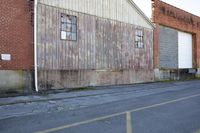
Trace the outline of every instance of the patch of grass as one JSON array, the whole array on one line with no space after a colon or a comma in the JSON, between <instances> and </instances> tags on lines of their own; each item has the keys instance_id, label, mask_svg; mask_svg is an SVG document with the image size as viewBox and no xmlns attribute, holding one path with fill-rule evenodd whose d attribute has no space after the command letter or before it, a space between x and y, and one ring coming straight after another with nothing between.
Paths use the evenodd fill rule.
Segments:
<instances>
[{"instance_id":1,"label":"patch of grass","mask_svg":"<svg viewBox=\"0 0 200 133\"><path fill-rule=\"evenodd\" d=\"M10 89L8 90L0 90L0 98L9 97L11 97L21 95L23 94L23 91L19 90Z\"/></svg>"},{"instance_id":2,"label":"patch of grass","mask_svg":"<svg viewBox=\"0 0 200 133\"><path fill-rule=\"evenodd\" d=\"M181 79L177 80L179 79L175 80L170 80L172 79L166 80L162 80L158 82L166 83L175 82L180 82L194 80L200 80L200 77L190 77L183 79Z\"/></svg>"},{"instance_id":3,"label":"patch of grass","mask_svg":"<svg viewBox=\"0 0 200 133\"><path fill-rule=\"evenodd\" d=\"M194 79L199 80L200 80L200 77L197 77Z\"/></svg>"}]
</instances>

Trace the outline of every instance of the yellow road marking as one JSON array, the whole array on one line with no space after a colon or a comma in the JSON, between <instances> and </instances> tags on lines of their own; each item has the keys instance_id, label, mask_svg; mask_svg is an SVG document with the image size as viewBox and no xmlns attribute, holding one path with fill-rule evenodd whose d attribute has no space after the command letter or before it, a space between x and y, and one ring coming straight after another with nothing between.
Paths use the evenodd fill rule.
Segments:
<instances>
[{"instance_id":1,"label":"yellow road marking","mask_svg":"<svg viewBox=\"0 0 200 133\"><path fill-rule=\"evenodd\" d=\"M43 131L35 132L36 133L48 133L57 131L68 128L75 127L81 125L90 123L103 120L111 118L116 116L123 115L124 115L124 112L120 113L119 113L106 116L101 117L88 120L84 121L71 124L62 126L56 128L48 129Z\"/></svg>"},{"instance_id":2,"label":"yellow road marking","mask_svg":"<svg viewBox=\"0 0 200 133\"><path fill-rule=\"evenodd\" d=\"M185 97L180 98L173 100L172 100L165 102L157 104L155 104L148 106L138 108L126 111L127 112L122 112L109 115L105 116L92 119L80 122L75 123L62 126L54 128L49 129L42 131L34 132L37 133L48 133L57 131L62 130L68 128L75 127L81 125L90 123L98 121L107 119L118 116L126 114L128 112L135 112L144 110L157 107L173 103L189 99L194 98L200 96L200 94L195 94L197 95L193 95Z\"/></svg>"},{"instance_id":3,"label":"yellow road marking","mask_svg":"<svg viewBox=\"0 0 200 133\"><path fill-rule=\"evenodd\" d=\"M132 113L128 112L126 114L126 119L127 129L127 133L132 133L132 123L131 114Z\"/></svg>"}]
</instances>

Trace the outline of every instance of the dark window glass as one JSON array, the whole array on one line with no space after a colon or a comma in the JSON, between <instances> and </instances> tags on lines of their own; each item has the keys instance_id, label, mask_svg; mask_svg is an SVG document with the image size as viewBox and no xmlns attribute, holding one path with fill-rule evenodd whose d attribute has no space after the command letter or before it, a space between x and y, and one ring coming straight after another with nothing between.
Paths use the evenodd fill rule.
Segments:
<instances>
[{"instance_id":1,"label":"dark window glass","mask_svg":"<svg viewBox=\"0 0 200 133\"><path fill-rule=\"evenodd\" d=\"M138 48L144 48L144 32L142 28L136 28L135 33L135 47Z\"/></svg>"},{"instance_id":2,"label":"dark window glass","mask_svg":"<svg viewBox=\"0 0 200 133\"><path fill-rule=\"evenodd\" d=\"M76 24L77 20L77 19L74 15L72 18L72 23L75 24Z\"/></svg>"},{"instance_id":3,"label":"dark window glass","mask_svg":"<svg viewBox=\"0 0 200 133\"><path fill-rule=\"evenodd\" d=\"M62 31L66 31L67 25L68 24L62 23L61 25L61 29Z\"/></svg>"},{"instance_id":4,"label":"dark window glass","mask_svg":"<svg viewBox=\"0 0 200 133\"><path fill-rule=\"evenodd\" d=\"M77 39L77 18L76 16L68 15L62 13L61 16L61 39L63 40L76 41Z\"/></svg>"}]
</instances>

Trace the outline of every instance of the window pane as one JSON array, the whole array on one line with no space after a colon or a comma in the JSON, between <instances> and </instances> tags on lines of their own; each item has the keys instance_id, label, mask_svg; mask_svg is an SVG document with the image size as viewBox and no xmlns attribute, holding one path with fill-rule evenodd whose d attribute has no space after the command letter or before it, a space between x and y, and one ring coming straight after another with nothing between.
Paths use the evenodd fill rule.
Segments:
<instances>
[{"instance_id":1,"label":"window pane","mask_svg":"<svg viewBox=\"0 0 200 133\"><path fill-rule=\"evenodd\" d=\"M72 24L67 24L67 30L68 32L72 32Z\"/></svg>"},{"instance_id":2,"label":"window pane","mask_svg":"<svg viewBox=\"0 0 200 133\"><path fill-rule=\"evenodd\" d=\"M65 14L61 14L61 22L66 22L66 15Z\"/></svg>"},{"instance_id":3,"label":"window pane","mask_svg":"<svg viewBox=\"0 0 200 133\"><path fill-rule=\"evenodd\" d=\"M61 33L61 39L70 40L77 40L77 17L75 16L64 14L62 12L61 17L61 29L60 27Z\"/></svg>"},{"instance_id":4,"label":"window pane","mask_svg":"<svg viewBox=\"0 0 200 133\"><path fill-rule=\"evenodd\" d=\"M61 31L61 39L67 40L66 39L66 33L67 35L66 31Z\"/></svg>"},{"instance_id":5,"label":"window pane","mask_svg":"<svg viewBox=\"0 0 200 133\"><path fill-rule=\"evenodd\" d=\"M67 32L66 38L69 40L73 39L72 38L72 33L71 32Z\"/></svg>"},{"instance_id":6,"label":"window pane","mask_svg":"<svg viewBox=\"0 0 200 133\"><path fill-rule=\"evenodd\" d=\"M138 48L138 41L135 42L136 48Z\"/></svg>"},{"instance_id":7,"label":"window pane","mask_svg":"<svg viewBox=\"0 0 200 133\"><path fill-rule=\"evenodd\" d=\"M140 38L140 42L142 42L142 35Z\"/></svg>"},{"instance_id":8,"label":"window pane","mask_svg":"<svg viewBox=\"0 0 200 133\"><path fill-rule=\"evenodd\" d=\"M78 32L77 31L76 27L77 29L76 25L73 24L72 27L72 32L74 33Z\"/></svg>"},{"instance_id":9,"label":"window pane","mask_svg":"<svg viewBox=\"0 0 200 133\"><path fill-rule=\"evenodd\" d=\"M140 37L138 35L137 37L137 41L139 42L140 41Z\"/></svg>"},{"instance_id":10,"label":"window pane","mask_svg":"<svg viewBox=\"0 0 200 133\"><path fill-rule=\"evenodd\" d=\"M138 37L136 35L135 37L135 41L138 41Z\"/></svg>"},{"instance_id":11,"label":"window pane","mask_svg":"<svg viewBox=\"0 0 200 133\"><path fill-rule=\"evenodd\" d=\"M67 23L72 23L72 17L68 15L67 16Z\"/></svg>"},{"instance_id":12,"label":"window pane","mask_svg":"<svg viewBox=\"0 0 200 133\"><path fill-rule=\"evenodd\" d=\"M143 38L144 34L143 36L144 33L142 28L137 28L135 32L135 43L137 44L135 44L137 48L144 48L144 45L143 40L144 42Z\"/></svg>"},{"instance_id":13,"label":"window pane","mask_svg":"<svg viewBox=\"0 0 200 133\"><path fill-rule=\"evenodd\" d=\"M75 24L77 23L77 19L76 16L72 16L72 23Z\"/></svg>"},{"instance_id":14,"label":"window pane","mask_svg":"<svg viewBox=\"0 0 200 133\"><path fill-rule=\"evenodd\" d=\"M67 24L63 23L61 25L61 29L62 31L66 31L67 29Z\"/></svg>"},{"instance_id":15,"label":"window pane","mask_svg":"<svg viewBox=\"0 0 200 133\"><path fill-rule=\"evenodd\" d=\"M72 40L76 41L75 40L77 39L76 34L77 33L72 33Z\"/></svg>"}]
</instances>

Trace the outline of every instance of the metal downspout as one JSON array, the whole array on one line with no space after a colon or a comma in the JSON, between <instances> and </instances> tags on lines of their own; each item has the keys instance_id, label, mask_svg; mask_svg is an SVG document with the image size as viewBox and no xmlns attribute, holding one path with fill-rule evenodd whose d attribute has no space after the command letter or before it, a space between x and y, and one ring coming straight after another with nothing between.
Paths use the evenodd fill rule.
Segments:
<instances>
[{"instance_id":1,"label":"metal downspout","mask_svg":"<svg viewBox=\"0 0 200 133\"><path fill-rule=\"evenodd\" d=\"M35 87L35 91L38 92L39 91L38 88L38 80L37 65L38 67L37 60L37 7L38 1L36 0L34 0L34 75Z\"/></svg>"}]
</instances>

